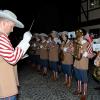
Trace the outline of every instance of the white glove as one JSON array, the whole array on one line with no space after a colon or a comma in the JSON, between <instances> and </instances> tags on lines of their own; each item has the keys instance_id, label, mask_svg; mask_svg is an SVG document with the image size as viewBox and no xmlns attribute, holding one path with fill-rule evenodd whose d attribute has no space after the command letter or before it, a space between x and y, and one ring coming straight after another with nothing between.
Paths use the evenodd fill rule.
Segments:
<instances>
[{"instance_id":1,"label":"white glove","mask_svg":"<svg viewBox=\"0 0 100 100\"><path fill-rule=\"evenodd\" d=\"M82 45L87 42L86 40L82 40L81 43Z\"/></svg>"},{"instance_id":2,"label":"white glove","mask_svg":"<svg viewBox=\"0 0 100 100\"><path fill-rule=\"evenodd\" d=\"M23 36L23 41L24 39L27 43L28 42L31 40L32 36L31 32L27 31L28 32L25 32Z\"/></svg>"},{"instance_id":3,"label":"white glove","mask_svg":"<svg viewBox=\"0 0 100 100\"><path fill-rule=\"evenodd\" d=\"M56 38L54 38L54 40L56 43L57 45L57 43L61 44L61 43L60 39Z\"/></svg>"},{"instance_id":4,"label":"white glove","mask_svg":"<svg viewBox=\"0 0 100 100\"><path fill-rule=\"evenodd\" d=\"M42 44L40 47L41 48L43 48Z\"/></svg>"},{"instance_id":5,"label":"white glove","mask_svg":"<svg viewBox=\"0 0 100 100\"><path fill-rule=\"evenodd\" d=\"M63 49L64 52L67 52L67 48L65 46Z\"/></svg>"},{"instance_id":6,"label":"white glove","mask_svg":"<svg viewBox=\"0 0 100 100\"><path fill-rule=\"evenodd\" d=\"M29 42L28 42L24 40L22 40L18 45L17 47L22 49L23 53L23 55L24 55L30 46Z\"/></svg>"},{"instance_id":7,"label":"white glove","mask_svg":"<svg viewBox=\"0 0 100 100\"><path fill-rule=\"evenodd\" d=\"M88 52L84 52L83 55L83 57L87 57L88 56Z\"/></svg>"},{"instance_id":8,"label":"white glove","mask_svg":"<svg viewBox=\"0 0 100 100\"><path fill-rule=\"evenodd\" d=\"M17 47L22 49L23 51L23 56L25 54L29 47L30 46L29 41L31 40L32 34L28 31L26 32L25 32L23 36L23 40L19 43Z\"/></svg>"},{"instance_id":9,"label":"white glove","mask_svg":"<svg viewBox=\"0 0 100 100\"><path fill-rule=\"evenodd\" d=\"M50 43L49 39L47 42L48 43Z\"/></svg>"},{"instance_id":10,"label":"white glove","mask_svg":"<svg viewBox=\"0 0 100 100\"><path fill-rule=\"evenodd\" d=\"M34 44L33 44L35 48L36 46L35 42Z\"/></svg>"}]
</instances>

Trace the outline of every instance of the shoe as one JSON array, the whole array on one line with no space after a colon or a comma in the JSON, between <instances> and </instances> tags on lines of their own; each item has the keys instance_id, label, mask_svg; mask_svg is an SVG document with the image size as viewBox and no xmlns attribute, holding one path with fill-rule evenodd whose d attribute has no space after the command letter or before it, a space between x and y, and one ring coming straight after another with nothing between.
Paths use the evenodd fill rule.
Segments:
<instances>
[{"instance_id":1,"label":"shoe","mask_svg":"<svg viewBox=\"0 0 100 100\"><path fill-rule=\"evenodd\" d=\"M37 68L37 72L40 72L42 70L38 69Z\"/></svg>"},{"instance_id":2,"label":"shoe","mask_svg":"<svg viewBox=\"0 0 100 100\"><path fill-rule=\"evenodd\" d=\"M64 86L65 84L67 87L68 82L64 82Z\"/></svg>"},{"instance_id":3,"label":"shoe","mask_svg":"<svg viewBox=\"0 0 100 100\"><path fill-rule=\"evenodd\" d=\"M70 89L72 84L71 83L73 82L69 81L68 80L67 87L69 89Z\"/></svg>"},{"instance_id":4,"label":"shoe","mask_svg":"<svg viewBox=\"0 0 100 100\"><path fill-rule=\"evenodd\" d=\"M87 100L86 97L86 95L81 95L80 100Z\"/></svg>"},{"instance_id":5,"label":"shoe","mask_svg":"<svg viewBox=\"0 0 100 100\"><path fill-rule=\"evenodd\" d=\"M79 91L75 91L74 90L73 95L81 95L83 93Z\"/></svg>"},{"instance_id":6,"label":"shoe","mask_svg":"<svg viewBox=\"0 0 100 100\"><path fill-rule=\"evenodd\" d=\"M46 74L44 71L43 76L47 76L47 72Z\"/></svg>"},{"instance_id":7,"label":"shoe","mask_svg":"<svg viewBox=\"0 0 100 100\"><path fill-rule=\"evenodd\" d=\"M43 75L42 71L41 70L37 72L40 73L38 74Z\"/></svg>"},{"instance_id":8,"label":"shoe","mask_svg":"<svg viewBox=\"0 0 100 100\"><path fill-rule=\"evenodd\" d=\"M51 77L51 80L56 81L56 78L53 74Z\"/></svg>"},{"instance_id":9,"label":"shoe","mask_svg":"<svg viewBox=\"0 0 100 100\"><path fill-rule=\"evenodd\" d=\"M71 84L67 84L67 88L70 89L71 88Z\"/></svg>"}]
</instances>

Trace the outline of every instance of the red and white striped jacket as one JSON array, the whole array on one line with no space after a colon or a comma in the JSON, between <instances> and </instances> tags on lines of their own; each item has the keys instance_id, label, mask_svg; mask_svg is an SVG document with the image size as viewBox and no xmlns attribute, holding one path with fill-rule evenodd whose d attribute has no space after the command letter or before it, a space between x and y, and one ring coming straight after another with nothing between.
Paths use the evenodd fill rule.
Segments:
<instances>
[{"instance_id":1,"label":"red and white striped jacket","mask_svg":"<svg viewBox=\"0 0 100 100\"><path fill-rule=\"evenodd\" d=\"M0 37L0 56L4 58L3 59L9 63L10 64L15 65L20 59L23 55L23 53L22 49L17 47L14 49L7 35L5 34L1 34Z\"/></svg>"}]
</instances>

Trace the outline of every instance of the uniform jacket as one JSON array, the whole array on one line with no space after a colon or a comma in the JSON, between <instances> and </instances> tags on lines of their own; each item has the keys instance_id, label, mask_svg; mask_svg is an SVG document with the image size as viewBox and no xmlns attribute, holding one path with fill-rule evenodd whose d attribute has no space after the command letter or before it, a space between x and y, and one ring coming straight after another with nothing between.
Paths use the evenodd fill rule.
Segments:
<instances>
[{"instance_id":1,"label":"uniform jacket","mask_svg":"<svg viewBox=\"0 0 100 100\"><path fill-rule=\"evenodd\" d=\"M41 41L40 48L40 59L42 59L47 60L49 56L48 51L48 44L46 41L42 43Z\"/></svg>"},{"instance_id":2,"label":"uniform jacket","mask_svg":"<svg viewBox=\"0 0 100 100\"><path fill-rule=\"evenodd\" d=\"M81 56L83 57L79 60L75 59L74 63L74 67L78 69L88 70L88 65L89 59L90 58L86 57ZM82 51L85 52L86 51L87 53L87 49L89 44L87 41L86 43L82 45Z\"/></svg>"},{"instance_id":3,"label":"uniform jacket","mask_svg":"<svg viewBox=\"0 0 100 100\"><path fill-rule=\"evenodd\" d=\"M49 44L49 61L58 61L59 59L58 58L59 48L58 44L57 44L54 42L53 42Z\"/></svg>"},{"instance_id":4,"label":"uniform jacket","mask_svg":"<svg viewBox=\"0 0 100 100\"><path fill-rule=\"evenodd\" d=\"M63 49L64 58L62 62L62 64L69 64L69 65L73 64L73 59L72 52L70 46L72 42L71 41L67 41L69 42L63 43L61 46L62 51ZM67 48L67 51L64 52L64 48ZM71 50L68 50L69 49Z\"/></svg>"}]
</instances>

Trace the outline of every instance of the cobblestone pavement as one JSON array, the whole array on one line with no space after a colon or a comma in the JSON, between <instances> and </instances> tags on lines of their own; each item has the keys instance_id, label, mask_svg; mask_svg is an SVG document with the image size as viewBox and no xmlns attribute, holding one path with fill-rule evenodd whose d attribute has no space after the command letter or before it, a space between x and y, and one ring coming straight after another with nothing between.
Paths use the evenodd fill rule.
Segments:
<instances>
[{"instance_id":1,"label":"cobblestone pavement","mask_svg":"<svg viewBox=\"0 0 100 100\"><path fill-rule=\"evenodd\" d=\"M48 72L50 73L46 76L43 76L39 74L32 67L28 65L25 65L21 66L17 66L20 67L19 74L20 87L19 90L18 100L79 100L79 97L78 96L74 96L72 93L76 88L76 83L75 79L73 79L72 88L68 90L64 84L64 80L63 75L64 77L63 73L59 73L59 77L57 81L52 81L50 78L50 76L51 72ZM87 100L100 100L100 91L98 90L97 89L95 92L94 87L100 85L97 82L92 79L93 78L89 76L89 82L88 95Z\"/></svg>"}]
</instances>

